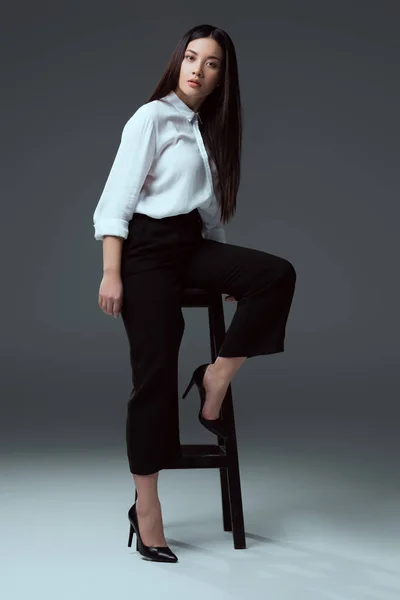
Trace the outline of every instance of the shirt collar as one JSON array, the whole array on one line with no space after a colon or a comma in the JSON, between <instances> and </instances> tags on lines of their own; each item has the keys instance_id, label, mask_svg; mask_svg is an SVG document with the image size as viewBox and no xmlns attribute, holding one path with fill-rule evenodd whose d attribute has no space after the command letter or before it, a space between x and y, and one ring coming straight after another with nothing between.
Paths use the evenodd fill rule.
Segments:
<instances>
[{"instance_id":1,"label":"shirt collar","mask_svg":"<svg viewBox=\"0 0 400 600\"><path fill-rule=\"evenodd\" d=\"M166 100L186 117L189 122L191 122L197 118L201 121L200 116L197 112L193 111L175 92L176 91L171 90L164 98Z\"/></svg>"}]
</instances>

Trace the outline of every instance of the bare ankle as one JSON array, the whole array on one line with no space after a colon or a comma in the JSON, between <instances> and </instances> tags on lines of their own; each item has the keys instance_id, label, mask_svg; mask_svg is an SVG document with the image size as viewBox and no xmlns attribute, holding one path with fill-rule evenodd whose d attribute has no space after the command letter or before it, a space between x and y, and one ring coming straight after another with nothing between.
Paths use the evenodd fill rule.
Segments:
<instances>
[{"instance_id":1,"label":"bare ankle","mask_svg":"<svg viewBox=\"0 0 400 600\"><path fill-rule=\"evenodd\" d=\"M160 503L158 496L158 482L159 472L147 475L143 475L133 474L134 483L137 493L137 506L143 515L143 511L149 512L153 512L158 509L159 509Z\"/></svg>"},{"instance_id":2,"label":"bare ankle","mask_svg":"<svg viewBox=\"0 0 400 600\"><path fill-rule=\"evenodd\" d=\"M211 362L210 370L217 376L231 380L235 374L246 360L246 357L236 357L230 358L222 357L218 356L213 364Z\"/></svg>"},{"instance_id":3,"label":"bare ankle","mask_svg":"<svg viewBox=\"0 0 400 600\"><path fill-rule=\"evenodd\" d=\"M159 498L141 498L138 496L136 503L137 510L142 514L150 513L158 510L161 508L161 504Z\"/></svg>"}]
</instances>

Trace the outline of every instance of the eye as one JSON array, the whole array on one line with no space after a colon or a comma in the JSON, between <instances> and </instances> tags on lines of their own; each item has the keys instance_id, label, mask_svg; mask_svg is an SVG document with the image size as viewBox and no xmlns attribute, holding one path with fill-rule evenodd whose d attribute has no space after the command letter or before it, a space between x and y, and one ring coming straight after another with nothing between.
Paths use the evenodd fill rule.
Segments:
<instances>
[{"instance_id":1,"label":"eye","mask_svg":"<svg viewBox=\"0 0 400 600\"><path fill-rule=\"evenodd\" d=\"M218 67L217 63L213 62L208 63L213 67L211 68L216 68ZM192 55L186 55L186 58L189 59L193 58L194 60L194 56Z\"/></svg>"}]
</instances>

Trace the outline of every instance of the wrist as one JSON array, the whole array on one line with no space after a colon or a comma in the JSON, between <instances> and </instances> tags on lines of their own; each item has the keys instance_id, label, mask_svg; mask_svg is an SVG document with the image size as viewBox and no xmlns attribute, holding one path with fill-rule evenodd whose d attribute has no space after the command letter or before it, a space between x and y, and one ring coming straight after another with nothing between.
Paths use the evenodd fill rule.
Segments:
<instances>
[{"instance_id":1,"label":"wrist","mask_svg":"<svg viewBox=\"0 0 400 600\"><path fill-rule=\"evenodd\" d=\"M112 268L108 268L103 270L103 275L108 276L120 276L120 270L118 269Z\"/></svg>"}]
</instances>

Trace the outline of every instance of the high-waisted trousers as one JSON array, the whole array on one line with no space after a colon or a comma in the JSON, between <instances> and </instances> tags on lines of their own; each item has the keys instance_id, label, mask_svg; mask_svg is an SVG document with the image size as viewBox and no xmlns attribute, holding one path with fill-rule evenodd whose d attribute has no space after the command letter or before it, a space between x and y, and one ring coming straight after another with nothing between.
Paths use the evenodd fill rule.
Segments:
<instances>
[{"instance_id":1,"label":"high-waisted trousers","mask_svg":"<svg viewBox=\"0 0 400 600\"><path fill-rule=\"evenodd\" d=\"M130 221L128 236L122 246L121 273L123 292L121 315L128 338L133 388L128 402L126 426L127 455L131 474L146 475L156 473L181 455L179 429L178 357L185 326L181 304L183 288L194 287L234 296L237 302L236 309L218 354L222 357L249 357L283 352L286 325L295 289L296 271L288 260L263 251L202 238L202 218L196 209L190 213L157 219L136 212Z\"/></svg>"}]
</instances>

